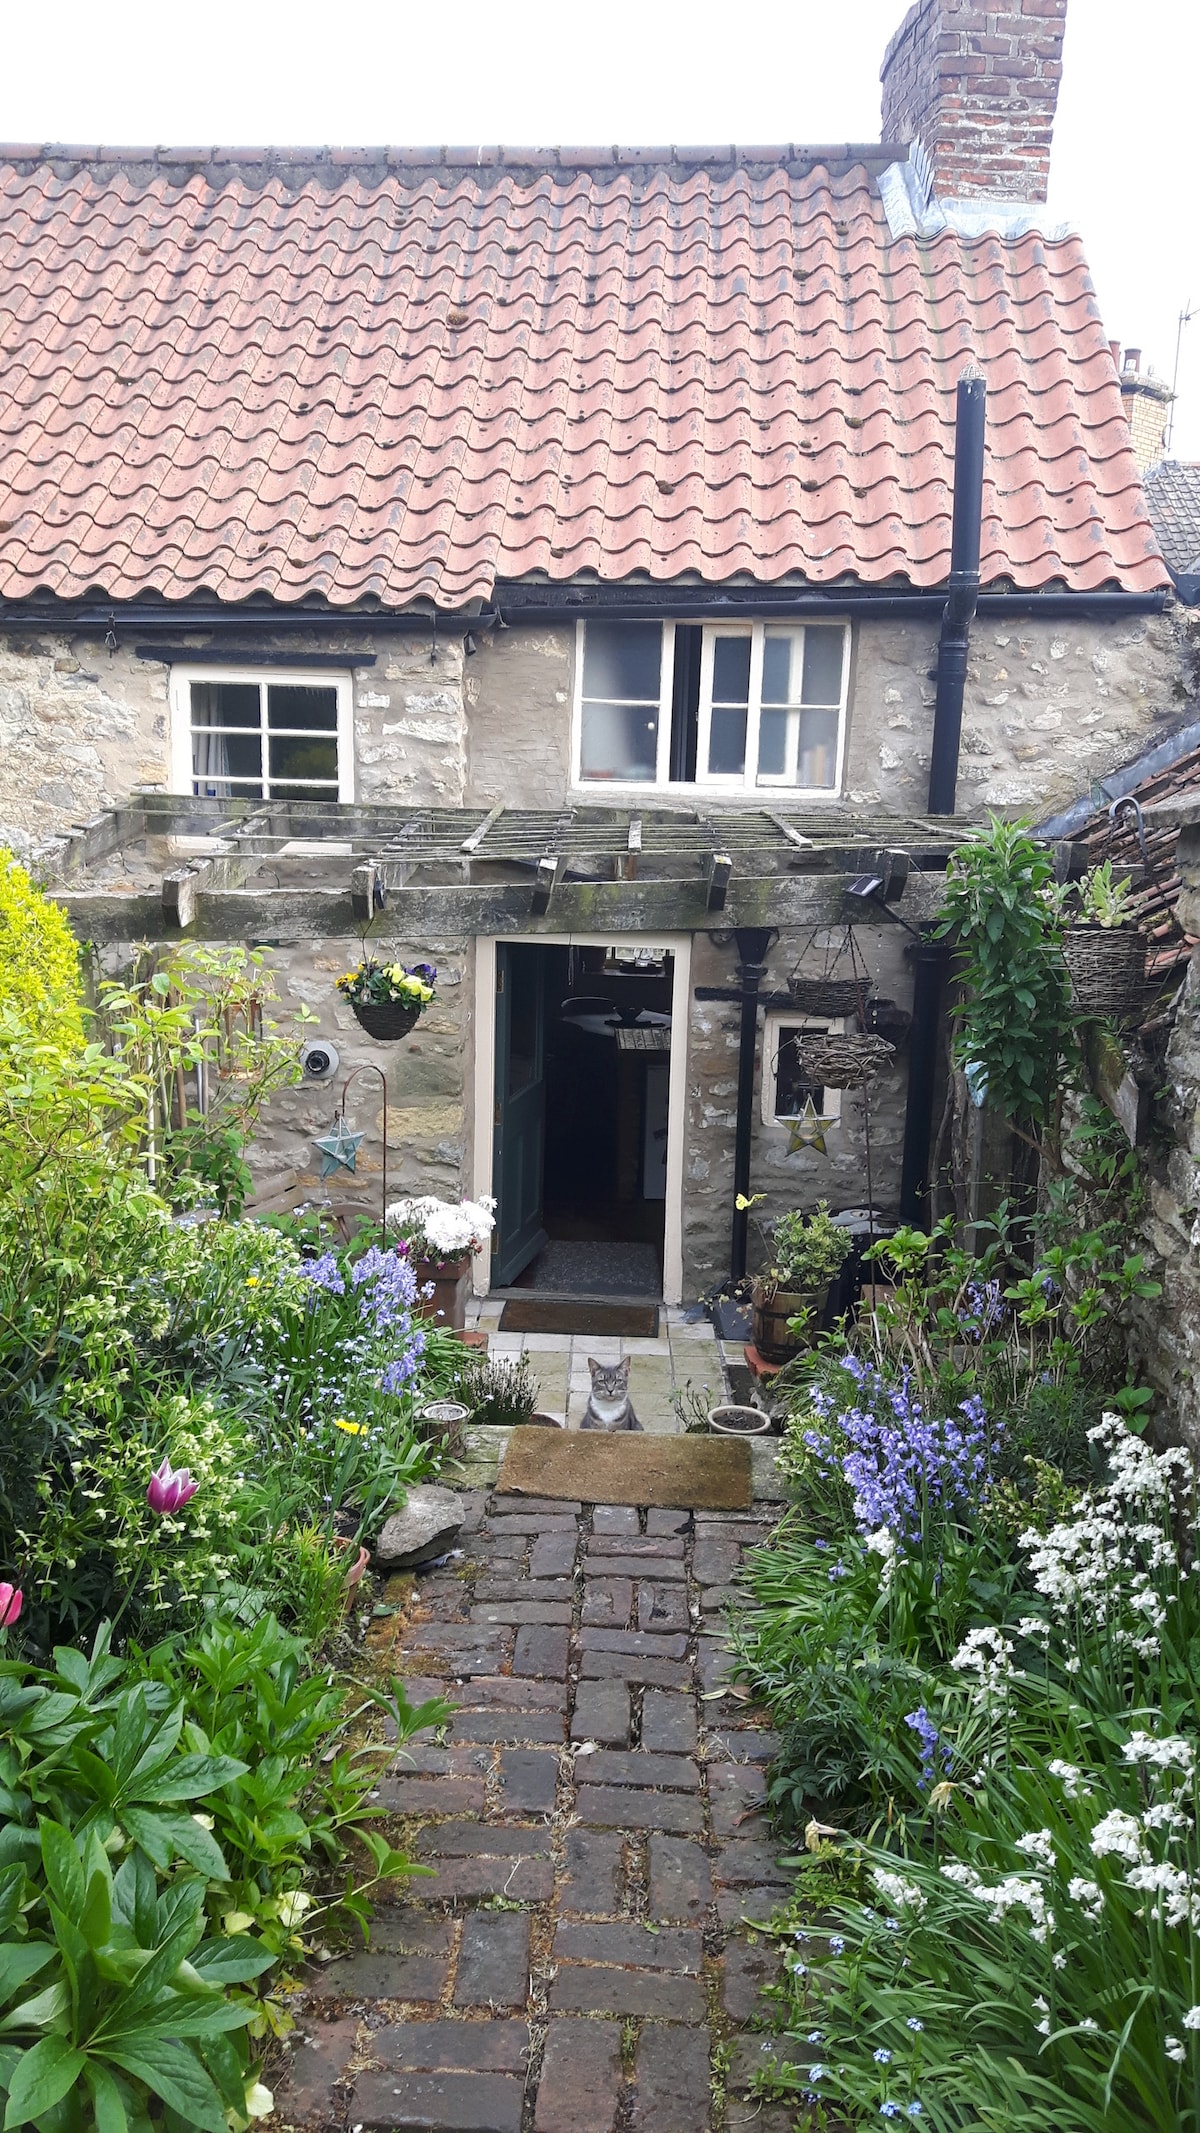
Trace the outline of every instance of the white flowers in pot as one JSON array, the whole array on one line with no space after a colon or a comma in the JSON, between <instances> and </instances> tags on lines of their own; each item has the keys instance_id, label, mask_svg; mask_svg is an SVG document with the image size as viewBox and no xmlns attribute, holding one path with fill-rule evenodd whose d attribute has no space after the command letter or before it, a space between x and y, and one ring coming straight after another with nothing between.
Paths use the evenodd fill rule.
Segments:
<instances>
[{"instance_id":1,"label":"white flowers in pot","mask_svg":"<svg viewBox=\"0 0 1200 2133\"><path fill-rule=\"evenodd\" d=\"M386 1208L386 1226L407 1244L410 1257L415 1261L450 1264L480 1251L494 1228L496 1201L489 1195L477 1200L447 1201L432 1195L405 1198Z\"/></svg>"}]
</instances>

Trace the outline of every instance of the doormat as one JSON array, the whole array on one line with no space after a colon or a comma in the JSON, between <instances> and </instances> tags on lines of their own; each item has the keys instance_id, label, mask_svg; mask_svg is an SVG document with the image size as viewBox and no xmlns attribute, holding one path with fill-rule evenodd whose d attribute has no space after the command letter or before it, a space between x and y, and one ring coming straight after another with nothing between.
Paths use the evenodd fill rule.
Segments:
<instances>
[{"instance_id":1,"label":"doormat","mask_svg":"<svg viewBox=\"0 0 1200 2133\"><path fill-rule=\"evenodd\" d=\"M578 1502L684 1509L730 1511L749 1509L752 1503L752 1469L749 1443L693 1435L657 1436L630 1433L575 1432L556 1434L513 1430L505 1453L496 1486L499 1492Z\"/></svg>"},{"instance_id":2,"label":"doormat","mask_svg":"<svg viewBox=\"0 0 1200 2133\"><path fill-rule=\"evenodd\" d=\"M659 1308L657 1304L593 1301L583 1298L548 1298L532 1293L527 1297L505 1301L499 1323L499 1331L506 1332L618 1337L623 1338L658 1338Z\"/></svg>"},{"instance_id":3,"label":"doormat","mask_svg":"<svg viewBox=\"0 0 1200 2133\"><path fill-rule=\"evenodd\" d=\"M628 1296L647 1302L661 1296L661 1278L658 1252L647 1242L553 1239L544 1246L529 1270L528 1285L532 1290L557 1296L576 1295L586 1298L617 1298Z\"/></svg>"}]
</instances>

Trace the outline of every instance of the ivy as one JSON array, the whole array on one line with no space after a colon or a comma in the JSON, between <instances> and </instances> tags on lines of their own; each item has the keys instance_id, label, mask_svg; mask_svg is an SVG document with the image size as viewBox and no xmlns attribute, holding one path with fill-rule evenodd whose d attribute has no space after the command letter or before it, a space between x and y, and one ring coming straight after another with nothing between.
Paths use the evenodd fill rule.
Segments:
<instances>
[{"instance_id":1,"label":"ivy","mask_svg":"<svg viewBox=\"0 0 1200 2133\"><path fill-rule=\"evenodd\" d=\"M960 954L959 972L966 994L954 1040L954 1062L964 1070L974 1100L987 1101L1018 1129L1043 1129L1052 1113L1063 1058L1074 1046L1067 977L1061 953L1062 928L1051 857L1033 838L1026 823L1007 823L994 815L987 826L951 856L937 936L953 940Z\"/></svg>"}]
</instances>

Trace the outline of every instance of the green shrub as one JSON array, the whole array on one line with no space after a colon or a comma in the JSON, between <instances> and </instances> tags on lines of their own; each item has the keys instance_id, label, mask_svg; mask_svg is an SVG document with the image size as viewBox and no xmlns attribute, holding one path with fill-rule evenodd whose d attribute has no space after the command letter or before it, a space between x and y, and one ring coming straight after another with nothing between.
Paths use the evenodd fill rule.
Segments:
<instances>
[{"instance_id":1,"label":"green shrub","mask_svg":"<svg viewBox=\"0 0 1200 2133\"><path fill-rule=\"evenodd\" d=\"M37 890L25 871L7 850L0 846L0 1022L7 1017L29 1035L73 1048L82 1042L81 989L78 949L64 913Z\"/></svg>"}]
</instances>

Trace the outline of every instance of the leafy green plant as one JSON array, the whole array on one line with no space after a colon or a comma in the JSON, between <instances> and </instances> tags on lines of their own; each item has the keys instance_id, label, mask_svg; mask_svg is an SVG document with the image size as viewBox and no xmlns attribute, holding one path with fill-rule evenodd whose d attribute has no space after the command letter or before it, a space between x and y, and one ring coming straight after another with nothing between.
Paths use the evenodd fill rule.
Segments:
<instances>
[{"instance_id":1,"label":"leafy green plant","mask_svg":"<svg viewBox=\"0 0 1200 2133\"><path fill-rule=\"evenodd\" d=\"M33 2123L44 2133L126 2133L161 2117L222 2133L271 2108L252 2055L252 2037L286 2018L250 1988L304 1953L303 1933L344 1920L363 1926L377 1884L417 1870L374 1826L381 1812L369 1800L380 1758L396 1753L393 1744L350 1743L349 1731L377 1706L389 1715L399 1742L448 1715L440 1702L412 1710L397 1683L351 1704L330 1676L310 1672L308 1648L268 1619L249 1632L216 1622L185 1653L163 1647L141 1663L114 1658L103 1630L89 1655L61 1648L48 1671L0 1661L0 2088L8 2128ZM336 1874L350 1853L364 1853L369 1866L317 1894L307 1887L315 1867Z\"/></svg>"},{"instance_id":2,"label":"leafy green plant","mask_svg":"<svg viewBox=\"0 0 1200 2133\"><path fill-rule=\"evenodd\" d=\"M75 1049L82 1043L81 986L78 949L64 913L40 894L25 871L6 848L0 846L0 1015L8 1014L30 1035Z\"/></svg>"},{"instance_id":3,"label":"leafy green plant","mask_svg":"<svg viewBox=\"0 0 1200 2133\"><path fill-rule=\"evenodd\" d=\"M952 855L937 935L954 941L967 998L959 1013L953 1053L978 1101L984 1097L1019 1130L1044 1129L1054 1112L1061 1060L1074 1052L1074 1031L1061 948L1061 900L1055 890L1052 858L1023 825L991 817L988 825Z\"/></svg>"},{"instance_id":4,"label":"leafy green plant","mask_svg":"<svg viewBox=\"0 0 1200 2133\"><path fill-rule=\"evenodd\" d=\"M767 1298L779 1291L807 1291L825 1286L838 1275L853 1246L850 1234L832 1219L827 1202L821 1202L811 1214L790 1210L762 1230L768 1263L755 1277L756 1289ZM748 1208L756 1204L754 1200L744 1202Z\"/></svg>"},{"instance_id":5,"label":"leafy green plant","mask_svg":"<svg viewBox=\"0 0 1200 2133\"><path fill-rule=\"evenodd\" d=\"M1088 870L1077 885L1078 915L1081 920L1108 929L1115 929L1130 922L1132 879L1128 876L1121 880L1114 880L1112 860L1107 860Z\"/></svg>"}]
</instances>

